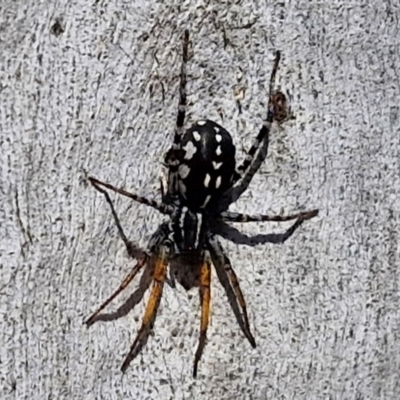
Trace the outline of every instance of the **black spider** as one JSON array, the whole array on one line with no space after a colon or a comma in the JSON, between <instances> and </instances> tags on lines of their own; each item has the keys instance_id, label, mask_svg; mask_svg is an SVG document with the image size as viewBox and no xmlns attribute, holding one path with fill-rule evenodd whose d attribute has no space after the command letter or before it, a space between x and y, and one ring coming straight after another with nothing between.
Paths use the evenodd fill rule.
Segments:
<instances>
[{"instance_id":1,"label":"black spider","mask_svg":"<svg viewBox=\"0 0 400 400\"><path fill-rule=\"evenodd\" d=\"M210 295L211 263L215 268L216 272L227 293L240 327L252 346L257 346L250 330L245 301L234 270L217 237L221 235L232 240L229 234L234 228L228 226L225 222L276 221L297 220L283 235L274 235L275 242L284 243L302 223L318 214L317 210L286 216L246 215L227 211L229 206L245 191L267 154L269 133L273 120L280 122L287 114L285 97L281 92L273 93L273 87L280 56L277 51L270 81L267 116L243 163L237 167L235 161L235 148L230 134L217 123L207 120L200 121L184 132L186 104L186 67L188 58L189 33L186 29L183 39L183 58L180 77L180 100L173 144L165 157L168 175L161 183L162 203L135 195L91 177L89 179L96 189L103 193L111 207L119 232L127 248L129 255L139 261L114 294L104 302L86 322L88 326L99 319L98 315L133 279L145 265L152 271L153 286L140 329L122 366L123 372L137 355L146 342L155 319L169 265L178 275L171 274L172 279L177 279L186 290L199 285L202 312L199 343L195 356L193 375L197 376L197 368L205 343L210 311ZM168 216L168 220L162 223L152 236L147 251L141 249L126 238L107 192L101 186L124 195L140 203L148 205ZM266 240L264 235L264 240L260 239L246 244L263 243L272 239Z\"/></svg>"}]
</instances>

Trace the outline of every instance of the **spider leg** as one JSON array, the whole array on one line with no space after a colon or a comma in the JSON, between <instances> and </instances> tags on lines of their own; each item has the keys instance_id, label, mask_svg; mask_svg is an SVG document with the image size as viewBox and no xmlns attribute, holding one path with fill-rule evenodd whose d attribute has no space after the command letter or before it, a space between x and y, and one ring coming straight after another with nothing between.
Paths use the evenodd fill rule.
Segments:
<instances>
[{"instance_id":1,"label":"spider leg","mask_svg":"<svg viewBox=\"0 0 400 400\"><path fill-rule=\"evenodd\" d=\"M260 244L272 243L275 244L282 244L292 236L295 231L301 226L305 219L297 219L292 226L283 233L257 234L258 235L249 236L241 232L237 229L229 225L223 221L218 222L212 227L212 232L236 244L241 244L253 247Z\"/></svg>"},{"instance_id":2,"label":"spider leg","mask_svg":"<svg viewBox=\"0 0 400 400\"><path fill-rule=\"evenodd\" d=\"M125 278L122 282L118 288L107 300L103 302L97 310L84 322L88 327L93 324L96 320L97 315L109 304L130 284L137 274L147 262L147 256L139 260L135 266Z\"/></svg>"},{"instance_id":3,"label":"spider leg","mask_svg":"<svg viewBox=\"0 0 400 400\"><path fill-rule=\"evenodd\" d=\"M198 347L196 351L194 364L193 375L194 379L197 376L198 364L202 355L206 341L206 336L209 323L211 291L210 292L211 272L211 266L208 257L203 261L201 266L200 273L200 286L201 314L200 334Z\"/></svg>"},{"instance_id":4,"label":"spider leg","mask_svg":"<svg viewBox=\"0 0 400 400\"><path fill-rule=\"evenodd\" d=\"M275 113L282 114L284 110L281 110L282 106L287 103L280 98L285 95L276 96L272 94L275 81L276 74L280 59L280 54L279 50L276 54L275 60L271 75L269 86L269 95L268 102L267 117L263 122L262 126L255 140L242 164L238 166L233 182L234 183L233 187L226 192L222 197L218 209L219 212L226 210L229 206L231 204L236 201L247 188L256 172L257 172L267 155L269 142L269 133L273 122L275 118Z\"/></svg>"},{"instance_id":5,"label":"spider leg","mask_svg":"<svg viewBox=\"0 0 400 400\"><path fill-rule=\"evenodd\" d=\"M180 80L179 93L180 97L179 101L178 112L174 137L174 144L178 144L181 140L181 138L184 132L184 124L186 111L187 99L186 87L187 79L187 68L188 54L189 34L189 30L185 30L183 39L182 52L182 60L180 76Z\"/></svg>"},{"instance_id":6,"label":"spider leg","mask_svg":"<svg viewBox=\"0 0 400 400\"><path fill-rule=\"evenodd\" d=\"M263 122L262 127L253 143L242 164L238 166L237 170L238 176L237 174L236 180L243 177L244 174L251 164L254 158L255 154L260 147L261 143L265 141L268 142L269 138L269 133L275 114L275 109L272 94L276 76L277 71L280 59L280 53L281 52L277 51L276 56L271 74L269 86L269 94L268 103L267 118ZM264 160L267 154L268 146L266 146L265 150L265 154L263 157Z\"/></svg>"},{"instance_id":7,"label":"spider leg","mask_svg":"<svg viewBox=\"0 0 400 400\"><path fill-rule=\"evenodd\" d=\"M284 215L276 215L272 216L268 215L251 215L232 212L228 211L221 213L222 220L226 222L255 222L255 221L259 222L263 221L282 222L291 220L296 219L300 219L303 221L310 219L318 215L319 210L311 210L313 211L302 212L295 214L283 216Z\"/></svg>"},{"instance_id":8,"label":"spider leg","mask_svg":"<svg viewBox=\"0 0 400 400\"><path fill-rule=\"evenodd\" d=\"M152 260L154 262L153 285L143 318L141 326L127 356L124 361L121 368L122 372L125 372L131 361L135 358L146 343L156 315L162 294L167 269L169 252L169 248L165 245L161 245Z\"/></svg>"},{"instance_id":9,"label":"spider leg","mask_svg":"<svg viewBox=\"0 0 400 400\"><path fill-rule=\"evenodd\" d=\"M102 186L115 192L123 195L130 198L139 203L150 206L150 207L154 208L164 214L170 215L173 211L173 207L166 205L162 203L161 204L153 200L148 199L128 192L122 189L101 181L93 177L88 178L91 183L96 189L104 194L104 190L99 187Z\"/></svg>"},{"instance_id":10,"label":"spider leg","mask_svg":"<svg viewBox=\"0 0 400 400\"><path fill-rule=\"evenodd\" d=\"M128 254L133 258L139 259L147 256L146 252L141 249L129 240L126 236L121 225L119 218L116 212L110 197L108 193L99 186L93 184L96 189L105 196L107 202L110 206L119 234L125 245L127 250Z\"/></svg>"},{"instance_id":11,"label":"spider leg","mask_svg":"<svg viewBox=\"0 0 400 400\"><path fill-rule=\"evenodd\" d=\"M215 237L211 237L208 242L212 261L215 267L219 279L224 287L225 290L239 324L244 334L249 341L252 347L255 348L256 346L255 340L251 332L247 311L247 306L237 278L237 276L232 267L229 259L226 255L220 243ZM238 308L238 304L241 307L241 313Z\"/></svg>"},{"instance_id":12,"label":"spider leg","mask_svg":"<svg viewBox=\"0 0 400 400\"><path fill-rule=\"evenodd\" d=\"M128 253L131 257L139 260L130 272L121 283L117 290L104 302L100 306L85 322L88 327L96 322L98 314L130 284L137 274L146 264L149 258L149 255L130 241L126 236L121 225L119 218L116 212L110 197L108 193L99 186L94 185L96 189L104 195L111 209L119 234L125 245ZM166 227L162 224L152 236L150 243L164 240L168 232L166 234Z\"/></svg>"}]
</instances>

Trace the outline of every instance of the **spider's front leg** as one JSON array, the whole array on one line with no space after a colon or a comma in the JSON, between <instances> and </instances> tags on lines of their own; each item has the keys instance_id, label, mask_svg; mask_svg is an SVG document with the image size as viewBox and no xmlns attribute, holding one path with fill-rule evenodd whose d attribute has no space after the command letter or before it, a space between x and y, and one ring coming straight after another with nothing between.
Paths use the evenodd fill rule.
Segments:
<instances>
[{"instance_id":1,"label":"spider's front leg","mask_svg":"<svg viewBox=\"0 0 400 400\"><path fill-rule=\"evenodd\" d=\"M273 68L271 74L269 85L269 91L267 113L267 117L263 122L260 130L245 158L242 164L236 168L236 172L233 178L232 186L222 197L218 211L223 211L227 209L229 205L235 202L248 187L253 177L264 161L268 153L269 135L273 121L281 121L282 117L287 114L287 106L285 96L279 92L273 93L276 75L280 60L280 52L277 51Z\"/></svg>"},{"instance_id":2,"label":"spider's front leg","mask_svg":"<svg viewBox=\"0 0 400 400\"><path fill-rule=\"evenodd\" d=\"M263 162L267 155L269 138L269 134L272 124L278 113L278 109L277 108L283 104L281 99L279 105L277 102L278 97L273 92L277 70L279 65L281 53L277 51L270 79L269 88L269 93L267 111L267 116L263 123L261 128L242 164L237 167L236 181L243 178L250 165L253 163L254 157L257 151L261 152L260 157L261 162Z\"/></svg>"},{"instance_id":3,"label":"spider's front leg","mask_svg":"<svg viewBox=\"0 0 400 400\"><path fill-rule=\"evenodd\" d=\"M171 215L174 209L174 208L170 206L163 203L159 203L156 201L148 199L144 197L133 194L121 188L118 188L108 183L99 180L93 177L89 177L88 179L95 188L100 192L106 195L106 199L107 197L106 192L100 187L104 187L115 192L132 199L137 202L151 207L166 215Z\"/></svg>"},{"instance_id":4,"label":"spider's front leg","mask_svg":"<svg viewBox=\"0 0 400 400\"><path fill-rule=\"evenodd\" d=\"M147 257L147 253L129 240L126 236L121 225L119 218L116 212L110 197L108 193L100 187L103 186L113 189L112 190L118 191L119 190L109 185L99 181L97 179L89 177L89 179L92 184L95 188L95 189L101 193L105 196L106 200L110 207L116 224L117 226L118 232L126 247L128 253L132 258L141 259Z\"/></svg>"},{"instance_id":5,"label":"spider's front leg","mask_svg":"<svg viewBox=\"0 0 400 400\"><path fill-rule=\"evenodd\" d=\"M182 61L180 74L179 91L179 103L173 142L172 146L165 155L164 164L168 169L168 174L167 185L162 185L162 194L163 202L167 204L173 203L179 190L178 171L182 154L181 142L185 132L184 128L187 102L187 95L186 91L187 75L188 48L189 44L189 31L185 29L182 46Z\"/></svg>"},{"instance_id":6,"label":"spider's front leg","mask_svg":"<svg viewBox=\"0 0 400 400\"><path fill-rule=\"evenodd\" d=\"M189 31L185 30L183 39L182 48L182 60L180 76L179 97L178 113L176 123L174 138L174 144L179 144L182 136L184 132L184 125L186 112L187 100L186 86L187 80L187 67L188 55L189 35Z\"/></svg>"}]
</instances>

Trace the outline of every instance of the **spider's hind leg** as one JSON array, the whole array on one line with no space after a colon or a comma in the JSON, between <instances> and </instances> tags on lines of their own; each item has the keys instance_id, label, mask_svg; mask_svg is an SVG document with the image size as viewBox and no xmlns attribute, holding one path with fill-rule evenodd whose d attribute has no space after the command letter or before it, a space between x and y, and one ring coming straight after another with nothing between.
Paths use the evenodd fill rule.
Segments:
<instances>
[{"instance_id":1,"label":"spider's hind leg","mask_svg":"<svg viewBox=\"0 0 400 400\"><path fill-rule=\"evenodd\" d=\"M206 336L209 323L210 309L210 304L211 294L210 290L211 276L211 266L208 253L203 261L200 270L200 288L201 314L200 334L198 347L196 351L193 372L193 377L197 377L198 364L202 355L206 341Z\"/></svg>"},{"instance_id":2,"label":"spider's hind leg","mask_svg":"<svg viewBox=\"0 0 400 400\"><path fill-rule=\"evenodd\" d=\"M165 282L169 255L169 248L165 245L161 245L156 251L154 256L149 261L154 263L153 285L143 318L141 327L138 332L129 352L124 361L121 368L122 372L125 372L131 361L135 358L146 343L151 329L153 325L162 295L164 283Z\"/></svg>"},{"instance_id":3,"label":"spider's hind leg","mask_svg":"<svg viewBox=\"0 0 400 400\"><path fill-rule=\"evenodd\" d=\"M162 203L128 192L122 188L118 188L108 183L99 180L93 177L88 177L89 181L95 188L97 190L105 195L107 201L111 206L113 210L111 201L108 195L102 187L106 188L129 198L137 202L151 207L155 209L164 214L170 215L173 211L173 207L166 204Z\"/></svg>"},{"instance_id":4,"label":"spider's hind leg","mask_svg":"<svg viewBox=\"0 0 400 400\"><path fill-rule=\"evenodd\" d=\"M211 237L208 242L211 258L216 270L218 277L226 292L232 308L235 314L237 320L244 334L254 349L256 347L256 343L251 331L247 311L247 306L236 274L231 265L230 261L219 242L215 237ZM240 307L241 313L238 307Z\"/></svg>"}]
</instances>

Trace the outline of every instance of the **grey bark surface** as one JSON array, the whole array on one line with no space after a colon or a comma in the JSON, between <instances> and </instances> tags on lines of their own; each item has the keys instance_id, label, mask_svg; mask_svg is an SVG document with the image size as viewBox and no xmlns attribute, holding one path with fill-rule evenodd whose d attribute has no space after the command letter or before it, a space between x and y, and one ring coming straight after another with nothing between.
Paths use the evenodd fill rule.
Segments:
<instances>
[{"instance_id":1,"label":"grey bark surface","mask_svg":"<svg viewBox=\"0 0 400 400\"><path fill-rule=\"evenodd\" d=\"M56 2L2 1L0 5L0 202L0 399L400 399L400 298L399 221L400 217L399 2L329 1L199 1L173 2L60 0ZM110 322L98 322L88 329L81 323L114 290L133 265L126 252L104 198L87 183L88 174L151 198L160 198L158 179L164 154L171 142L177 109L181 38L184 28L190 28L192 45L188 71L189 111L187 125L199 118L210 118L231 132L241 160L259 129L266 110L268 80L276 48L283 52L276 86L288 95L295 118L272 131L269 156L247 191L231 209L249 213L287 213L319 207L321 215L306 223L283 245L239 246L223 240L246 297L257 348L252 349L240 330L224 292L214 272L212 286L212 319L197 381L192 379L192 365L198 338L200 312L198 291L166 286L155 325L146 347L123 376L119 369L139 327L148 295L125 316ZM113 195L114 203L129 238L144 247L163 217L153 210ZM291 224L251 223L237 227L250 235L284 231ZM139 279L105 311L117 310L137 288ZM245 88L242 113L238 112L234 92L239 87Z\"/></svg>"}]
</instances>

